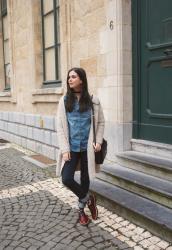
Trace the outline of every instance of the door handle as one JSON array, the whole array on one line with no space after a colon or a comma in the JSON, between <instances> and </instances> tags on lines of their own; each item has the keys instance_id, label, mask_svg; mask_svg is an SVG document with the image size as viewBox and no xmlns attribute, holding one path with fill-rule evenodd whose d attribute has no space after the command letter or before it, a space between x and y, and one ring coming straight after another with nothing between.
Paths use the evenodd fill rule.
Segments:
<instances>
[{"instance_id":1,"label":"door handle","mask_svg":"<svg viewBox=\"0 0 172 250\"><path fill-rule=\"evenodd\" d=\"M172 54L172 49L166 49L166 51L165 49L163 53L167 55L167 56L171 54Z\"/></svg>"}]
</instances>

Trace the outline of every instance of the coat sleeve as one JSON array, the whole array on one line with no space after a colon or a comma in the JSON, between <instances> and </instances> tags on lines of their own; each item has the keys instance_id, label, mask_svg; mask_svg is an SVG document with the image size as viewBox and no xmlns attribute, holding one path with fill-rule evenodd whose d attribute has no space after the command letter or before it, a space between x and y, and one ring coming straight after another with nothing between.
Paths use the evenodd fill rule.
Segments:
<instances>
[{"instance_id":1,"label":"coat sleeve","mask_svg":"<svg viewBox=\"0 0 172 250\"><path fill-rule=\"evenodd\" d=\"M98 117L97 129L96 134L96 142L102 144L104 132L104 128L105 124L104 116L101 104L99 104Z\"/></svg>"},{"instance_id":2,"label":"coat sleeve","mask_svg":"<svg viewBox=\"0 0 172 250\"><path fill-rule=\"evenodd\" d=\"M65 121L64 122L65 116L64 111L65 113L64 104L64 100L62 97L59 102L57 116L57 134L58 144L60 149L62 153L69 152L70 152L70 148L67 137L66 138L66 134L68 134L67 127L64 127Z\"/></svg>"}]
</instances>

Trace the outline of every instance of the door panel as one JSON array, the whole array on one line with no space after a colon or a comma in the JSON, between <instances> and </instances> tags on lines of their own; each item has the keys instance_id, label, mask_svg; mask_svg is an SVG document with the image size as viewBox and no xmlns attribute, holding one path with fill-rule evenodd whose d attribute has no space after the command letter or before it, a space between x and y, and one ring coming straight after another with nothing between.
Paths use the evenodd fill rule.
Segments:
<instances>
[{"instance_id":1,"label":"door panel","mask_svg":"<svg viewBox=\"0 0 172 250\"><path fill-rule=\"evenodd\" d=\"M140 86L139 91L140 107L138 121L138 138L155 141L172 144L172 10L172 0L139 0L140 16L140 29L139 33L140 41L139 45L140 47L140 72L139 81Z\"/></svg>"},{"instance_id":2,"label":"door panel","mask_svg":"<svg viewBox=\"0 0 172 250\"><path fill-rule=\"evenodd\" d=\"M169 77L171 73L172 68L165 66L167 61L163 59L159 61L157 58L157 60L150 62L149 61L147 72L147 88L148 92L147 103L147 111L150 116L160 118L167 118L171 117L172 119L172 105L169 105L172 99L172 78ZM152 122L156 122L156 120L152 120Z\"/></svg>"}]
</instances>

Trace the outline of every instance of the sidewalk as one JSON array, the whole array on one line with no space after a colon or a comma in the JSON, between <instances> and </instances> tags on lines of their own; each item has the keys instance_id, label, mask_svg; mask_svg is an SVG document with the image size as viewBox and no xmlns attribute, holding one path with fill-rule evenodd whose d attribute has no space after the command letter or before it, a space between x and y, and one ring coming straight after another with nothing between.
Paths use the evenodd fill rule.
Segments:
<instances>
[{"instance_id":1,"label":"sidewalk","mask_svg":"<svg viewBox=\"0 0 172 250\"><path fill-rule=\"evenodd\" d=\"M172 244L161 239L153 235L149 232L133 224L121 217L109 211L102 206L98 206L99 212L99 217L97 221L93 221L86 227L82 226L78 223L77 198L61 184L60 180L52 176L53 167L43 168L39 167L23 158L28 152L24 150L22 152L10 145L6 148L0 144L0 250L4 249L11 250L13 249L18 250L26 249L33 250L39 249L44 250L54 249L75 250L73 249L81 250L88 249L92 250L101 249L133 249L138 250L145 249L156 250L163 249L172 250Z\"/></svg>"}]
</instances>

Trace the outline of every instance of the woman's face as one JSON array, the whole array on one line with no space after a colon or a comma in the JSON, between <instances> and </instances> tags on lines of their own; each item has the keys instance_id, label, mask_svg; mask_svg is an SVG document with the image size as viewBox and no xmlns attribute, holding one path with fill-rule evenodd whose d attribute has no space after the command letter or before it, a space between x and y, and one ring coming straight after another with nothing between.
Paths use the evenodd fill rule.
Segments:
<instances>
[{"instance_id":1,"label":"woman's face","mask_svg":"<svg viewBox=\"0 0 172 250\"><path fill-rule=\"evenodd\" d=\"M68 77L68 81L69 87L73 89L75 91L81 91L82 87L82 81L76 72L72 70L71 72L70 70Z\"/></svg>"}]
</instances>

